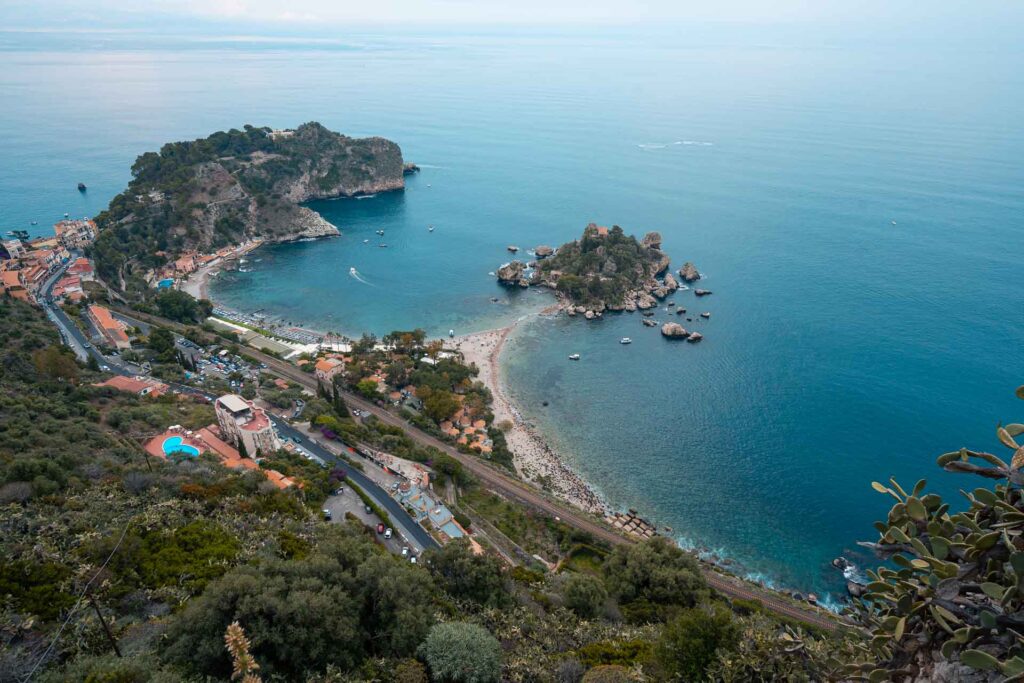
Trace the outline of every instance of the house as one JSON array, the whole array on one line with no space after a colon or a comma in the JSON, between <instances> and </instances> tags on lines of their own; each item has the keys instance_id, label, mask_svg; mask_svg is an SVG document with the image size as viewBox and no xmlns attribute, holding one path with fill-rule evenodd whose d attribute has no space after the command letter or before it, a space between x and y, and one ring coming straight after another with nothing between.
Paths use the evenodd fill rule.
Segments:
<instances>
[{"instance_id":1,"label":"house","mask_svg":"<svg viewBox=\"0 0 1024 683\"><path fill-rule=\"evenodd\" d=\"M221 433L227 441L231 442L243 452L253 457L260 453L269 453L277 451L281 445L276 433L265 411L252 402L234 394L228 394L218 398L214 405Z\"/></svg>"},{"instance_id":2,"label":"house","mask_svg":"<svg viewBox=\"0 0 1024 683\"><path fill-rule=\"evenodd\" d=\"M90 219L64 220L57 222L54 226L55 238L67 249L82 249L91 244L95 239L97 231L95 222Z\"/></svg>"},{"instance_id":3,"label":"house","mask_svg":"<svg viewBox=\"0 0 1024 683\"><path fill-rule=\"evenodd\" d=\"M0 244L0 251L7 254L6 258L17 259L21 257L25 252L24 247L19 239L10 239L8 240L3 240Z\"/></svg>"},{"instance_id":4,"label":"house","mask_svg":"<svg viewBox=\"0 0 1024 683\"><path fill-rule=\"evenodd\" d=\"M331 384L333 378L339 374L344 368L344 364L339 358L325 358L317 361L314 367L314 373L320 382L327 384Z\"/></svg>"},{"instance_id":5,"label":"house","mask_svg":"<svg viewBox=\"0 0 1024 683\"><path fill-rule=\"evenodd\" d=\"M0 294L5 294L10 297L24 301L31 301L31 297L22 280L22 273L18 270L4 270L0 275L3 278L0 281Z\"/></svg>"},{"instance_id":6,"label":"house","mask_svg":"<svg viewBox=\"0 0 1024 683\"><path fill-rule=\"evenodd\" d=\"M94 270L90 261L84 257L79 257L67 268L67 274L77 276L82 281L90 281L94 280Z\"/></svg>"},{"instance_id":7,"label":"house","mask_svg":"<svg viewBox=\"0 0 1024 683\"><path fill-rule=\"evenodd\" d=\"M174 268L177 273L185 275L189 274L196 270L197 266L196 261L196 255L194 252L190 252L183 255L174 261Z\"/></svg>"},{"instance_id":8,"label":"house","mask_svg":"<svg viewBox=\"0 0 1024 683\"><path fill-rule=\"evenodd\" d=\"M88 318L108 343L120 350L130 349L130 342L124 324L113 318L109 310L103 306L91 305L86 312Z\"/></svg>"},{"instance_id":9,"label":"house","mask_svg":"<svg viewBox=\"0 0 1024 683\"><path fill-rule=\"evenodd\" d=\"M118 390L136 394L140 396L149 396L156 397L165 394L170 390L168 385L153 379L146 377L136 377L114 376L100 383L94 384L94 386L105 387L112 387Z\"/></svg>"}]
</instances>

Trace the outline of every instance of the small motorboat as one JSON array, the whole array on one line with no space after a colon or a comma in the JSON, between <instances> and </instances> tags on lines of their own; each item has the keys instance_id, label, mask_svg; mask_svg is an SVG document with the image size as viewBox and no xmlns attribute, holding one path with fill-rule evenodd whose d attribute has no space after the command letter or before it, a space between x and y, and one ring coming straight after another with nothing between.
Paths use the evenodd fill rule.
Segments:
<instances>
[{"instance_id":1,"label":"small motorboat","mask_svg":"<svg viewBox=\"0 0 1024 683\"><path fill-rule=\"evenodd\" d=\"M449 333L449 337L452 338L456 335L454 335L454 330L452 329L450 329L448 335Z\"/></svg>"},{"instance_id":2,"label":"small motorboat","mask_svg":"<svg viewBox=\"0 0 1024 683\"><path fill-rule=\"evenodd\" d=\"M369 240L368 239L364 239L363 242L364 244L369 243Z\"/></svg>"},{"instance_id":3,"label":"small motorboat","mask_svg":"<svg viewBox=\"0 0 1024 683\"><path fill-rule=\"evenodd\" d=\"M581 360L580 359L580 355L579 353L576 353L569 355L569 359L575 361Z\"/></svg>"},{"instance_id":4,"label":"small motorboat","mask_svg":"<svg viewBox=\"0 0 1024 683\"><path fill-rule=\"evenodd\" d=\"M382 236L384 235L384 230L382 229L376 231L376 234Z\"/></svg>"},{"instance_id":5,"label":"small motorboat","mask_svg":"<svg viewBox=\"0 0 1024 683\"><path fill-rule=\"evenodd\" d=\"M632 343L632 340L628 337L624 337L620 340L620 344L626 345Z\"/></svg>"},{"instance_id":6,"label":"small motorboat","mask_svg":"<svg viewBox=\"0 0 1024 683\"><path fill-rule=\"evenodd\" d=\"M434 231L434 227L432 225L428 226L428 228L429 233Z\"/></svg>"},{"instance_id":7,"label":"small motorboat","mask_svg":"<svg viewBox=\"0 0 1024 683\"><path fill-rule=\"evenodd\" d=\"M87 187L84 183L80 182L77 184L77 188L79 192L83 192L84 193L87 189Z\"/></svg>"},{"instance_id":8,"label":"small motorboat","mask_svg":"<svg viewBox=\"0 0 1024 683\"><path fill-rule=\"evenodd\" d=\"M700 315L701 318L708 319L712 316L710 312L701 312Z\"/></svg>"},{"instance_id":9,"label":"small motorboat","mask_svg":"<svg viewBox=\"0 0 1024 683\"><path fill-rule=\"evenodd\" d=\"M389 246L385 243L381 243L377 246L380 248L386 248Z\"/></svg>"},{"instance_id":10,"label":"small motorboat","mask_svg":"<svg viewBox=\"0 0 1024 683\"><path fill-rule=\"evenodd\" d=\"M31 221L31 225L37 225L38 223L38 221Z\"/></svg>"},{"instance_id":11,"label":"small motorboat","mask_svg":"<svg viewBox=\"0 0 1024 683\"><path fill-rule=\"evenodd\" d=\"M892 220L891 223L894 226L898 223L894 220Z\"/></svg>"}]
</instances>

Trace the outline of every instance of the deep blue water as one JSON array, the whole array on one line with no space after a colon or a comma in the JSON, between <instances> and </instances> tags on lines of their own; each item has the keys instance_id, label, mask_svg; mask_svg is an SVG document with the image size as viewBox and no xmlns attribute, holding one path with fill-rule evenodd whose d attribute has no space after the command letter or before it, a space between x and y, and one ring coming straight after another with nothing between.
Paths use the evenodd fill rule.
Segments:
<instances>
[{"instance_id":1,"label":"deep blue water","mask_svg":"<svg viewBox=\"0 0 1024 683\"><path fill-rule=\"evenodd\" d=\"M501 290L488 274L507 258L505 245L557 244L577 236L588 221L661 232L674 264L695 260L715 294L697 304L688 292L673 299L693 310L711 310L701 345L670 343L628 314L593 323L567 318L537 320L519 328L506 353L508 385L525 410L616 506L631 507L675 529L681 540L720 550L748 571L782 584L822 592L841 585L827 562L869 536L888 505L868 484L893 474L908 485L923 476L947 496L976 482L938 472L934 456L962 445L998 449L992 433L997 421L1019 420L1024 312L1020 260L1024 237L1024 80L1021 53L985 44L815 42L665 36L579 34L570 37L364 36L345 49L143 49L85 41L73 51L21 43L0 53L0 130L5 132L0 168L0 219L5 228L45 227L63 214L96 214L125 184L133 157L160 144L246 123L283 127L314 119L345 133L389 136L423 169L403 193L314 205L344 232L340 239L267 248L254 254L250 272L228 275L215 286L215 296L241 308L266 310L296 322L353 333L422 326L434 332L490 328L546 304L544 295Z\"/></svg>"}]
</instances>

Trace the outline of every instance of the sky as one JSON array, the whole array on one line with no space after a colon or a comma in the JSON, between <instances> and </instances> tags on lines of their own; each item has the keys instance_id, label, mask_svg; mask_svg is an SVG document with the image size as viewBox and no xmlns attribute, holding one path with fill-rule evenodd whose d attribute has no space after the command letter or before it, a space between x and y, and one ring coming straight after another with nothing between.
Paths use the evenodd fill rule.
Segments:
<instances>
[{"instance_id":1,"label":"sky","mask_svg":"<svg viewBox=\"0 0 1024 683\"><path fill-rule=\"evenodd\" d=\"M1024 4L1011 0L857 0L640 0L341 0L105 0L0 0L0 31L157 29L164 28L203 30L207 28L313 33L340 27L387 24L436 26L512 24L524 25L627 24L671 22L816 23L940 24L952 27L961 25L1023 23Z\"/></svg>"}]
</instances>

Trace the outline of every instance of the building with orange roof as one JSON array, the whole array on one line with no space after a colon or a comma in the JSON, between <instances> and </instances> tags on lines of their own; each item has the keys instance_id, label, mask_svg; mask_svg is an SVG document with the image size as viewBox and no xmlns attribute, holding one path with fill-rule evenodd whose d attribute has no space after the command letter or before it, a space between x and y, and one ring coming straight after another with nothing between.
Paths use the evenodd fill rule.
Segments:
<instances>
[{"instance_id":1,"label":"building with orange roof","mask_svg":"<svg viewBox=\"0 0 1024 683\"><path fill-rule=\"evenodd\" d=\"M86 257L80 257L71 263L67 270L67 274L79 277L83 281L90 281L94 279L94 270L91 262Z\"/></svg>"},{"instance_id":2,"label":"building with orange roof","mask_svg":"<svg viewBox=\"0 0 1024 683\"><path fill-rule=\"evenodd\" d=\"M146 443L145 450L153 456L167 459L168 455L177 453L193 456L206 452L214 453L225 467L235 470L260 470L268 480L278 488L283 489L296 485L294 480L275 470L260 468L258 462L249 458L243 458L238 451L225 442L216 431L217 427L212 425L193 432L176 425L169 428L162 434L156 436Z\"/></svg>"},{"instance_id":3,"label":"building with orange roof","mask_svg":"<svg viewBox=\"0 0 1024 683\"><path fill-rule=\"evenodd\" d=\"M190 274L196 270L196 254L193 252L184 254L174 261L174 265L175 271L179 274Z\"/></svg>"},{"instance_id":4,"label":"building with orange roof","mask_svg":"<svg viewBox=\"0 0 1024 683\"><path fill-rule=\"evenodd\" d=\"M31 301L30 293L23 283L21 271L15 270L7 270L0 272L0 294L5 294L13 298L25 301Z\"/></svg>"},{"instance_id":5,"label":"building with orange roof","mask_svg":"<svg viewBox=\"0 0 1024 683\"><path fill-rule=\"evenodd\" d=\"M87 317L99 331L106 341L119 350L129 349L131 345L123 323L115 319L107 308L95 304L90 306L87 311Z\"/></svg>"},{"instance_id":6,"label":"building with orange roof","mask_svg":"<svg viewBox=\"0 0 1024 683\"><path fill-rule=\"evenodd\" d=\"M344 368L344 362L337 358L331 357L327 358L319 359L314 366L314 374L321 383L330 384L335 376L339 374Z\"/></svg>"},{"instance_id":7,"label":"building with orange roof","mask_svg":"<svg viewBox=\"0 0 1024 683\"><path fill-rule=\"evenodd\" d=\"M118 390L136 394L136 395L157 397L166 393L170 390L168 385L153 379L146 377L127 377L118 375L96 384L93 386L104 387L111 387Z\"/></svg>"}]
</instances>

